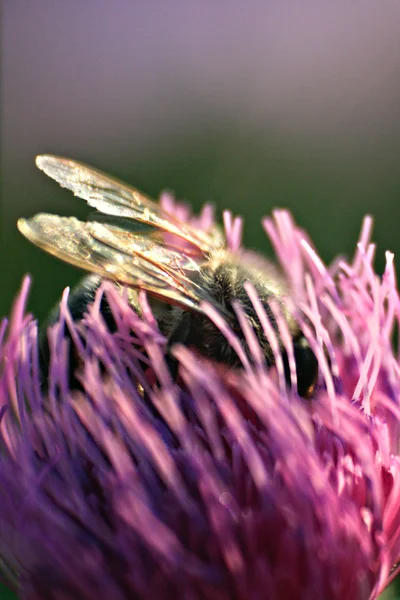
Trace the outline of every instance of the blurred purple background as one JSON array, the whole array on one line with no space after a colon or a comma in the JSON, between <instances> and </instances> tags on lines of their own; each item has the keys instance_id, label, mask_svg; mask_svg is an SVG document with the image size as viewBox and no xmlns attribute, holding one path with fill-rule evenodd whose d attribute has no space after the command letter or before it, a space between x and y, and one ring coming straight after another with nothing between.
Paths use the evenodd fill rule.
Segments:
<instances>
[{"instance_id":1,"label":"blurred purple background","mask_svg":"<svg viewBox=\"0 0 400 600\"><path fill-rule=\"evenodd\" d=\"M4 0L2 17L1 80L2 239L7 282L0 309L5 313L25 271L33 272L36 280L34 295L46 288L52 301L75 274L30 246L16 232L15 219L42 210L85 215L85 207L34 169L34 155L44 151L78 158L125 179L155 196L166 187L197 205L209 199L222 208L228 207L247 216L248 242L259 247L264 241L257 221L275 205L288 206L310 233L328 260L338 251L351 251L363 215L367 210L377 215L380 250L398 245L397 223L400 185L397 163L400 146L400 3L393 0L382 2L363 0L285 2L281 0L249 1L118 0L114 2L79 0Z\"/></svg>"}]
</instances>

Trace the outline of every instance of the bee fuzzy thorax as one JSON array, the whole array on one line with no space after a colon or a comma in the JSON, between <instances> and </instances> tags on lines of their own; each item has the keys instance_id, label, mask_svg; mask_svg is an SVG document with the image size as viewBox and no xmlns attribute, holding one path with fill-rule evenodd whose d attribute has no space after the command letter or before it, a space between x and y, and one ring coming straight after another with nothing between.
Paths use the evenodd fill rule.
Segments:
<instances>
[{"instance_id":1,"label":"bee fuzzy thorax","mask_svg":"<svg viewBox=\"0 0 400 600\"><path fill-rule=\"evenodd\" d=\"M232 300L237 299L243 301L247 296L244 285L247 280L255 286L261 297L266 298L274 298L282 303L284 297L288 292L282 276L276 267L256 253L242 250L233 252L226 250L217 250L210 255L204 270L204 284L212 291L219 294L222 303L228 299Z\"/></svg>"}]
</instances>

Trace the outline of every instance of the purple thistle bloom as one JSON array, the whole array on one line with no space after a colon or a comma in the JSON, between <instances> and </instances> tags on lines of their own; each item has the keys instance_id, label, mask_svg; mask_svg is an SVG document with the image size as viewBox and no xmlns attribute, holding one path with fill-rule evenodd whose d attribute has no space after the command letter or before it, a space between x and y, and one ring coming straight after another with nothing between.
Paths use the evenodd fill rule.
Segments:
<instances>
[{"instance_id":1,"label":"purple thistle bloom","mask_svg":"<svg viewBox=\"0 0 400 600\"><path fill-rule=\"evenodd\" d=\"M354 260L350 263L340 260L327 270L304 234L283 210L263 222L290 285L292 309L319 361L319 379L312 402L299 398L287 384L276 337L250 283L246 288L275 356L276 368L267 370L256 338L239 304L235 308L252 357L251 363L235 334L210 306L208 314L240 356L244 367L240 372L205 361L183 346L174 349L181 368L177 382L172 381L164 359L165 343L143 294L140 318L110 283L103 283L83 322L73 323L67 307L67 291L62 298L59 322L48 332L51 356L47 389L41 387L38 359L36 322L24 312L30 280L24 282L8 325L4 322L1 329L0 406L0 567L6 579L23 600L163 599L208 600L316 599L360 600L377 597L397 572L393 567L400 559L400 478L399 463L400 383L398 354L393 352L392 339L400 315L392 255L388 253L385 273L380 280L371 266L375 247L369 243L371 220L366 218ZM68 344L73 343L82 363L79 377L82 389L69 390ZM287 353L293 384L296 376L291 337L277 306L272 306ZM240 244L241 222L226 214L225 225L229 248L236 250ZM101 295L106 294L116 323L116 333L109 332L100 312ZM162 202L188 220L191 215L166 196ZM214 218L207 207L196 224L207 229Z\"/></svg>"}]
</instances>

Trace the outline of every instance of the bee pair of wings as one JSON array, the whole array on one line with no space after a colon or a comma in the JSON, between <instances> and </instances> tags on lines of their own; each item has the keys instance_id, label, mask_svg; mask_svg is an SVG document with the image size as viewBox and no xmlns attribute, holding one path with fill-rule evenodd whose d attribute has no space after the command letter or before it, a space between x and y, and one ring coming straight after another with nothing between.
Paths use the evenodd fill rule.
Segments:
<instances>
[{"instance_id":1,"label":"bee pair of wings","mask_svg":"<svg viewBox=\"0 0 400 600\"><path fill-rule=\"evenodd\" d=\"M206 293L196 281L208 254L224 245L220 232L215 228L209 232L199 230L162 211L159 205L134 189L96 170L73 160L43 154L36 159L37 166L61 185L86 201L88 205L96 209L93 220L83 222L75 218L41 213L29 219L19 219L18 227L22 234L36 245L59 258L78 267L134 288L143 289L151 295L188 310L202 312L201 303L205 300L217 304ZM224 313L223 307L217 307ZM143 227L150 231L143 232Z\"/></svg>"}]
</instances>

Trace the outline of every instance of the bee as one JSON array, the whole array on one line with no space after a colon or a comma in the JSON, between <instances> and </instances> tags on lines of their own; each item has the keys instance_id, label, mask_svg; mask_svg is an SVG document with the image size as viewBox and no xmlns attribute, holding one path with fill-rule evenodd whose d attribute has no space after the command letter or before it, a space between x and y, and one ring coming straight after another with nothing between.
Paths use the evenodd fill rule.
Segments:
<instances>
[{"instance_id":1,"label":"bee","mask_svg":"<svg viewBox=\"0 0 400 600\"><path fill-rule=\"evenodd\" d=\"M70 309L75 320L81 318L102 279L106 278L128 288L131 305L138 310L137 290L144 290L152 300L152 306L161 332L168 337L169 344L182 343L208 359L237 368L241 365L239 358L223 334L209 318L203 308L204 301L210 304L222 315L238 336L247 354L251 355L233 307L234 301L239 301L247 316L263 351L267 366L274 365L274 356L253 306L245 290L246 280L252 283L260 299L279 342L287 379L290 380L288 360L270 304L278 302L292 336L297 375L298 394L309 398L316 383L318 372L317 360L298 324L285 308L284 299L287 293L284 283L277 273L267 261L255 260L253 254L229 251L219 228L213 227L208 232L195 227L162 210L160 206L138 191L99 171L73 160L49 155L37 156L36 164L44 173L87 202L95 211L93 218L83 222L75 218L40 213L29 219L18 219L19 231L31 242L60 259L92 273L71 296ZM102 307L107 314L107 304Z\"/></svg>"}]
</instances>

